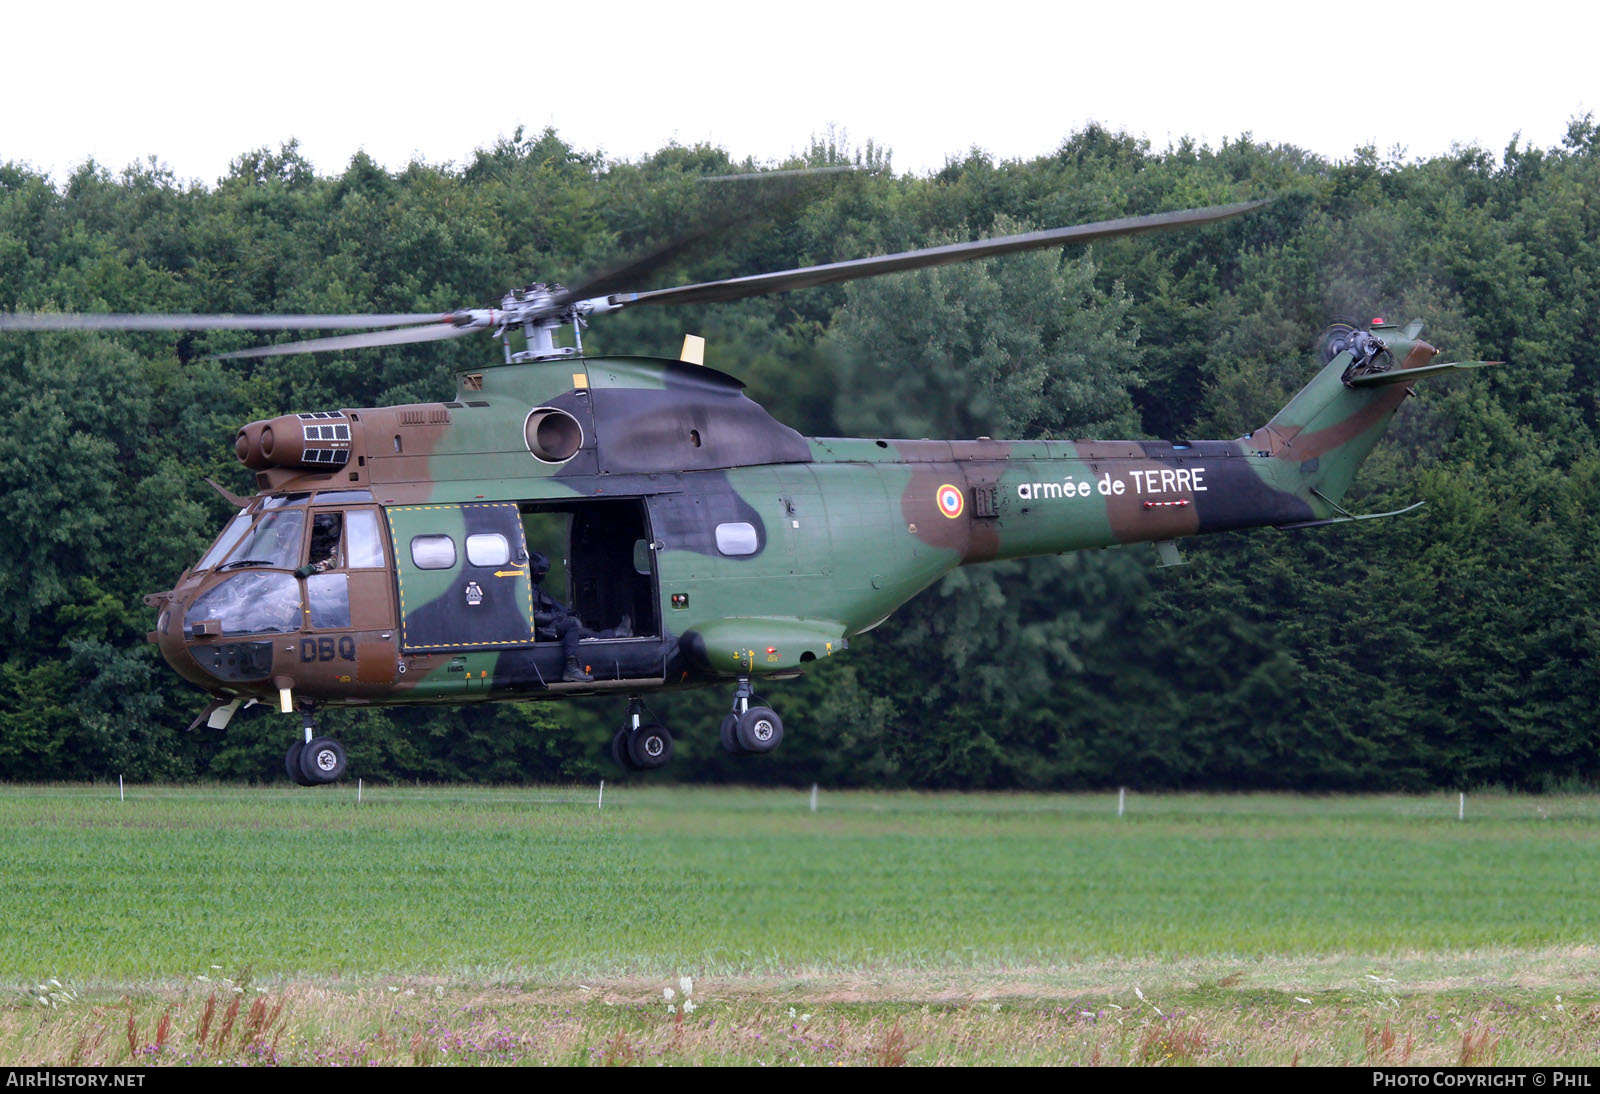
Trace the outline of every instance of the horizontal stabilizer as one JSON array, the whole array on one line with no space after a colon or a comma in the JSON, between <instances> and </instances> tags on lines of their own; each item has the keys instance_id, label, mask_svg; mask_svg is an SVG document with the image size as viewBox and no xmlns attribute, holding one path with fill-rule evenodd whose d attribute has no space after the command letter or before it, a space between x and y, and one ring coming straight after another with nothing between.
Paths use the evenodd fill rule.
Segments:
<instances>
[{"instance_id":1,"label":"horizontal stabilizer","mask_svg":"<svg viewBox=\"0 0 1600 1094\"><path fill-rule=\"evenodd\" d=\"M1409 369L1404 369L1360 375L1346 381L1350 387L1371 387L1409 382L1429 376L1456 370L1474 369L1504 363L1497 361L1470 361L1433 364Z\"/></svg>"}]
</instances>

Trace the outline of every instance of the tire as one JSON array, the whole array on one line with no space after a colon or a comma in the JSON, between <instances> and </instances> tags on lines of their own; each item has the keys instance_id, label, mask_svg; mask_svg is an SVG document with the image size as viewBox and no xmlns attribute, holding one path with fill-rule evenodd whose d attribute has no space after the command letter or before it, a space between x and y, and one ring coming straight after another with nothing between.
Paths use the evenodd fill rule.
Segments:
<instances>
[{"instance_id":1,"label":"tire","mask_svg":"<svg viewBox=\"0 0 1600 1094\"><path fill-rule=\"evenodd\" d=\"M629 727L625 726L616 732L611 742L610 753L612 760L617 766L625 771L635 770L635 766L630 756L628 745Z\"/></svg>"},{"instance_id":2,"label":"tire","mask_svg":"<svg viewBox=\"0 0 1600 1094\"><path fill-rule=\"evenodd\" d=\"M346 754L338 742L330 738L316 738L304 745L300 757L300 768L309 785L319 785L331 783L339 779L345 772L347 764Z\"/></svg>"},{"instance_id":3,"label":"tire","mask_svg":"<svg viewBox=\"0 0 1600 1094\"><path fill-rule=\"evenodd\" d=\"M763 753L772 751L781 743L783 735L782 721L774 711L766 707L752 706L737 720L736 739L744 750L753 753Z\"/></svg>"},{"instance_id":4,"label":"tire","mask_svg":"<svg viewBox=\"0 0 1600 1094\"><path fill-rule=\"evenodd\" d=\"M315 785L307 779L300 766L300 762L305 742L297 740L288 749L285 759L285 770L289 777L297 784L303 786Z\"/></svg>"},{"instance_id":5,"label":"tire","mask_svg":"<svg viewBox=\"0 0 1600 1094\"><path fill-rule=\"evenodd\" d=\"M663 726L656 724L646 724L630 735L627 746L630 758L637 769L658 769L670 760L673 752L673 740L670 734Z\"/></svg>"},{"instance_id":6,"label":"tire","mask_svg":"<svg viewBox=\"0 0 1600 1094\"><path fill-rule=\"evenodd\" d=\"M738 715L730 713L723 720L720 727L719 735L722 746L727 752L735 754L745 754L745 749L739 744L737 733Z\"/></svg>"}]
</instances>

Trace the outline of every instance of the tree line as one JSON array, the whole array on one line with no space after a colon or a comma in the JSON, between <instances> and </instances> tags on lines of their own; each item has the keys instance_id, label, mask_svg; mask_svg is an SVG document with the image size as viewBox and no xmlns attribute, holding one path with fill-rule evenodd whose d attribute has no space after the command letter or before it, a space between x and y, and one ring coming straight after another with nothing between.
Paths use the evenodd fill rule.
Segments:
<instances>
[{"instance_id":1,"label":"tree line","mask_svg":"<svg viewBox=\"0 0 1600 1094\"><path fill-rule=\"evenodd\" d=\"M674 355L685 330L708 337L707 364L736 374L773 414L809 435L1233 438L1265 422L1314 371L1316 335L1333 319L1421 318L1444 359L1499 359L1506 365L1432 382L1404 407L1346 503L1363 512L1427 503L1409 517L1301 532L1264 531L1186 541L1187 567L1157 570L1142 547L960 569L806 678L769 689L790 730L782 750L755 763L722 754L714 732L728 702L723 688L647 699L680 740L672 778L927 787L1395 788L1588 785L1600 777L1597 505L1600 501L1600 125L1574 118L1558 148L1463 149L1417 162L1361 149L1334 163L1287 145L1150 143L1091 125L1034 161L998 161L975 151L928 175L897 174L885 150L818 140L795 162L761 166L716 148L669 146L639 161L610 162L546 132L504 138L464 163L385 169L359 154L337 175L318 175L292 144L243 154L214 185L181 180L154 162L115 172L89 162L60 182L13 161L0 166L0 311L425 312L480 305L531 279L570 281L695 224L719 198L708 178L767 169L848 165L856 170L677 257L656 285L715 279L1041 227L1276 195L1260 213L1208 228L985 261L722 305L623 312L584 336L586 351ZM73 331L0 338L0 493L11 549L0 557L0 779L273 777L288 737L282 717L241 718L224 732L183 730L204 702L143 640L153 616L142 602L203 552L230 512L203 479L251 492L231 445L238 425L288 411L447 399L453 372L487 352L481 339L241 363L207 356L253 343L249 332L113 335ZM328 713L366 778L508 781L584 778L601 773L620 703L589 702Z\"/></svg>"}]
</instances>

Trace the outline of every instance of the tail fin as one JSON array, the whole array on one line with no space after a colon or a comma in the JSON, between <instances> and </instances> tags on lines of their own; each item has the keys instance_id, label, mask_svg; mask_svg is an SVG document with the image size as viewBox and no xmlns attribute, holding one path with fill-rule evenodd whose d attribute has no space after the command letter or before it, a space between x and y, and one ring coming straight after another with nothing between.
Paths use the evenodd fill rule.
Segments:
<instances>
[{"instance_id":1,"label":"tail fin","mask_svg":"<svg viewBox=\"0 0 1600 1094\"><path fill-rule=\"evenodd\" d=\"M1454 370L1480 367L1497 362L1430 363L1438 351L1419 338L1423 324L1416 320L1402 330L1387 324L1372 326L1371 337L1339 353L1271 421L1244 439L1245 448L1299 464L1301 489L1314 510L1324 517L1334 515L1358 468L1372 450L1416 380Z\"/></svg>"}]
</instances>

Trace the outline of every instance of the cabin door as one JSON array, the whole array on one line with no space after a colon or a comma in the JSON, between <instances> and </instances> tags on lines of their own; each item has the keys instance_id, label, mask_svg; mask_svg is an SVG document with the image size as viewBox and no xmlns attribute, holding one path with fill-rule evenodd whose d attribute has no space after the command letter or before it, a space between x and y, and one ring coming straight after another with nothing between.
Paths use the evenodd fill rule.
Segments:
<instances>
[{"instance_id":1,"label":"cabin door","mask_svg":"<svg viewBox=\"0 0 1600 1094\"><path fill-rule=\"evenodd\" d=\"M394 506L387 509L395 561L402 650L410 652L521 646L534 642L533 612L527 553L519 507L513 503L472 503L455 505Z\"/></svg>"}]
</instances>

